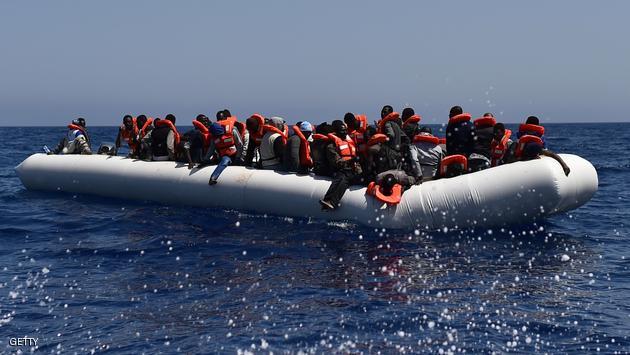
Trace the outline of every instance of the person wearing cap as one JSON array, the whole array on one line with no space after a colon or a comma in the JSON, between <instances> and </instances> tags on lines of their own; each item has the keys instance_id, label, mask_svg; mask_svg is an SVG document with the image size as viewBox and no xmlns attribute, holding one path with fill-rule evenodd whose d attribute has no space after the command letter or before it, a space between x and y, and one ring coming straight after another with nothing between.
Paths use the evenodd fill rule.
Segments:
<instances>
[{"instance_id":1,"label":"person wearing cap","mask_svg":"<svg viewBox=\"0 0 630 355\"><path fill-rule=\"evenodd\" d=\"M90 146L90 140L87 132L85 118L79 118L73 121L68 126L68 131L65 137L61 140L56 148L47 154L81 154L88 155L92 154Z\"/></svg>"},{"instance_id":2,"label":"person wearing cap","mask_svg":"<svg viewBox=\"0 0 630 355\"><path fill-rule=\"evenodd\" d=\"M309 122L304 121L293 126L293 130L294 134L288 138L284 152L283 161L285 170L289 172L295 172L299 174L308 174L309 171L313 164L310 152L310 145L313 128Z\"/></svg>"}]
</instances>

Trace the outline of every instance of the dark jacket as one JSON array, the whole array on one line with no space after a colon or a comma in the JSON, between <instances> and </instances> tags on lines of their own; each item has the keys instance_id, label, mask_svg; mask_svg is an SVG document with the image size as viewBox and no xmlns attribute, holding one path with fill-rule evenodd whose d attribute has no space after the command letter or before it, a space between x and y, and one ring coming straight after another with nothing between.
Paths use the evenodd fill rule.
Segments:
<instances>
[{"instance_id":1,"label":"dark jacket","mask_svg":"<svg viewBox=\"0 0 630 355\"><path fill-rule=\"evenodd\" d=\"M473 123L469 121L463 121L465 122L453 123L448 123L446 130L446 141L447 155L453 155L460 154L467 157L474 151L475 137L475 129Z\"/></svg>"}]
</instances>

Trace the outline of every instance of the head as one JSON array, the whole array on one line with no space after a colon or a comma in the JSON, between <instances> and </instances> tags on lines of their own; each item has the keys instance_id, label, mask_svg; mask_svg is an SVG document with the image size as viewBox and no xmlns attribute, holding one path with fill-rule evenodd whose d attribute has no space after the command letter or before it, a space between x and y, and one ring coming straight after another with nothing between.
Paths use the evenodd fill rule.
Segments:
<instances>
[{"instance_id":1,"label":"head","mask_svg":"<svg viewBox=\"0 0 630 355\"><path fill-rule=\"evenodd\" d=\"M299 124L299 128L300 130L307 139L311 134L313 130L313 126L307 121L303 121Z\"/></svg>"},{"instance_id":2,"label":"head","mask_svg":"<svg viewBox=\"0 0 630 355\"><path fill-rule=\"evenodd\" d=\"M174 124L176 123L176 117L172 114L167 114L165 118L167 120L168 120Z\"/></svg>"},{"instance_id":3,"label":"head","mask_svg":"<svg viewBox=\"0 0 630 355\"><path fill-rule=\"evenodd\" d=\"M319 124L316 129L316 133L320 134L325 135L332 133L332 127L326 122L322 122L324 123Z\"/></svg>"},{"instance_id":4,"label":"head","mask_svg":"<svg viewBox=\"0 0 630 355\"><path fill-rule=\"evenodd\" d=\"M505 133L505 127L503 123L496 123L494 126L494 133L493 131L494 138L495 140L500 141L503 137Z\"/></svg>"},{"instance_id":5,"label":"head","mask_svg":"<svg viewBox=\"0 0 630 355\"><path fill-rule=\"evenodd\" d=\"M393 112L393 107L389 105L384 105L381 111L381 118L383 118L387 116L388 115Z\"/></svg>"},{"instance_id":6,"label":"head","mask_svg":"<svg viewBox=\"0 0 630 355\"><path fill-rule=\"evenodd\" d=\"M85 128L86 126L86 122L84 118L79 117L71 122L74 124Z\"/></svg>"},{"instance_id":7,"label":"head","mask_svg":"<svg viewBox=\"0 0 630 355\"><path fill-rule=\"evenodd\" d=\"M123 124L126 130L131 130L133 129L133 120L132 116L128 115L125 115L123 118Z\"/></svg>"},{"instance_id":8,"label":"head","mask_svg":"<svg viewBox=\"0 0 630 355\"><path fill-rule=\"evenodd\" d=\"M251 133L253 133L258 132L260 128L260 124L258 120L252 117L250 117L245 122L247 130Z\"/></svg>"},{"instance_id":9,"label":"head","mask_svg":"<svg viewBox=\"0 0 630 355\"><path fill-rule=\"evenodd\" d=\"M432 135L432 130L431 128L426 126L421 126L419 130L419 134L425 134Z\"/></svg>"},{"instance_id":10,"label":"head","mask_svg":"<svg viewBox=\"0 0 630 355\"><path fill-rule=\"evenodd\" d=\"M153 122L153 126L156 127L157 127L157 122L158 122L162 119L158 117L157 117L155 118L154 118Z\"/></svg>"},{"instance_id":11,"label":"head","mask_svg":"<svg viewBox=\"0 0 630 355\"><path fill-rule=\"evenodd\" d=\"M543 148L543 146L539 144L531 143L527 144L526 144L524 148L521 156L521 160L530 160L538 158L542 152Z\"/></svg>"},{"instance_id":12,"label":"head","mask_svg":"<svg viewBox=\"0 0 630 355\"><path fill-rule=\"evenodd\" d=\"M228 117L226 116L225 115L224 110L218 110L216 114L216 120L219 121L225 120Z\"/></svg>"},{"instance_id":13,"label":"head","mask_svg":"<svg viewBox=\"0 0 630 355\"><path fill-rule=\"evenodd\" d=\"M540 125L539 120L539 118L535 116L529 116L526 120L526 124L539 125Z\"/></svg>"},{"instance_id":14,"label":"head","mask_svg":"<svg viewBox=\"0 0 630 355\"><path fill-rule=\"evenodd\" d=\"M232 116L231 112L227 109L225 109L224 108L223 113L225 117L230 117Z\"/></svg>"},{"instance_id":15,"label":"head","mask_svg":"<svg viewBox=\"0 0 630 355\"><path fill-rule=\"evenodd\" d=\"M284 119L280 117L275 116L270 118L269 119L270 124L279 129L279 130L283 130L284 128L285 123Z\"/></svg>"},{"instance_id":16,"label":"head","mask_svg":"<svg viewBox=\"0 0 630 355\"><path fill-rule=\"evenodd\" d=\"M141 128L145 125L148 119L147 119L146 115L140 114L142 115L137 116L136 120L137 124L138 127Z\"/></svg>"},{"instance_id":17,"label":"head","mask_svg":"<svg viewBox=\"0 0 630 355\"><path fill-rule=\"evenodd\" d=\"M340 138L345 139L347 136L347 126L343 121L339 120L334 120L332 123L332 129L335 135Z\"/></svg>"},{"instance_id":18,"label":"head","mask_svg":"<svg viewBox=\"0 0 630 355\"><path fill-rule=\"evenodd\" d=\"M453 106L450 110L449 114L449 118L451 118L455 116L459 115L463 113L463 111L462 107L458 106Z\"/></svg>"},{"instance_id":19,"label":"head","mask_svg":"<svg viewBox=\"0 0 630 355\"><path fill-rule=\"evenodd\" d=\"M351 129L357 129L359 125L359 123L354 114L349 112L344 115L344 123Z\"/></svg>"},{"instance_id":20,"label":"head","mask_svg":"<svg viewBox=\"0 0 630 355\"><path fill-rule=\"evenodd\" d=\"M366 130L366 135L368 139L377 133L378 131L377 127L373 125L369 125Z\"/></svg>"},{"instance_id":21,"label":"head","mask_svg":"<svg viewBox=\"0 0 630 355\"><path fill-rule=\"evenodd\" d=\"M196 120L203 124L204 126L209 127L209 126L211 122L209 118L203 114L199 114L198 116L197 114Z\"/></svg>"},{"instance_id":22,"label":"head","mask_svg":"<svg viewBox=\"0 0 630 355\"><path fill-rule=\"evenodd\" d=\"M488 112L486 113L484 113L483 117L486 118L494 118L494 115L492 113Z\"/></svg>"},{"instance_id":23,"label":"head","mask_svg":"<svg viewBox=\"0 0 630 355\"><path fill-rule=\"evenodd\" d=\"M386 195L390 195L392 194L392 190L395 184L399 183L398 182L396 178L393 174L388 174L383 177L383 178L380 185L381 189L382 192Z\"/></svg>"},{"instance_id":24,"label":"head","mask_svg":"<svg viewBox=\"0 0 630 355\"><path fill-rule=\"evenodd\" d=\"M415 112L413 108L409 107L405 108L404 108L402 112L402 120L404 121L411 117L411 116L415 115Z\"/></svg>"}]
</instances>

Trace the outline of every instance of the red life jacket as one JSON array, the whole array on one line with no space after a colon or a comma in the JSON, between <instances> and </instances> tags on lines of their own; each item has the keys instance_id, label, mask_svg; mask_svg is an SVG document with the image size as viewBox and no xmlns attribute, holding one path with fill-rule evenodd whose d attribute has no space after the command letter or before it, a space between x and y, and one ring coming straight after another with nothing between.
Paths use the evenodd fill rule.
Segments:
<instances>
[{"instance_id":1,"label":"red life jacket","mask_svg":"<svg viewBox=\"0 0 630 355\"><path fill-rule=\"evenodd\" d=\"M356 115L355 117L360 124L358 130L364 132L367 130L368 121L366 115Z\"/></svg>"},{"instance_id":2,"label":"red life jacket","mask_svg":"<svg viewBox=\"0 0 630 355\"><path fill-rule=\"evenodd\" d=\"M377 144L383 143L388 141L389 139L385 134L377 133L376 132L368 141L367 146L370 147Z\"/></svg>"},{"instance_id":3,"label":"red life jacket","mask_svg":"<svg viewBox=\"0 0 630 355\"><path fill-rule=\"evenodd\" d=\"M264 123L265 119L262 115L255 113L257 114L253 114L250 118L254 118L258 122L259 128L256 132L249 132L251 141L254 142L254 143L256 147L260 146L261 140L262 142L262 137L264 134Z\"/></svg>"},{"instance_id":4,"label":"red life jacket","mask_svg":"<svg viewBox=\"0 0 630 355\"><path fill-rule=\"evenodd\" d=\"M356 148L352 139L348 136L344 139L342 139L331 133L332 134L328 134L328 138L333 141L336 146L338 152L342 159L346 161L350 160L356 156Z\"/></svg>"},{"instance_id":5,"label":"red life jacket","mask_svg":"<svg viewBox=\"0 0 630 355\"><path fill-rule=\"evenodd\" d=\"M208 128L201 122L193 119L192 123L194 127L198 130L199 130L202 135L203 141L203 148L204 152L206 152L208 148L212 138Z\"/></svg>"},{"instance_id":6,"label":"red life jacket","mask_svg":"<svg viewBox=\"0 0 630 355\"><path fill-rule=\"evenodd\" d=\"M403 124L403 127L407 126L409 124L415 123L419 123L421 120L421 116L417 115L413 115L407 119Z\"/></svg>"},{"instance_id":7,"label":"red life jacket","mask_svg":"<svg viewBox=\"0 0 630 355\"><path fill-rule=\"evenodd\" d=\"M433 144L436 145L440 144L440 139L432 135L419 134L414 136L413 142L416 143L420 142Z\"/></svg>"},{"instance_id":8,"label":"red life jacket","mask_svg":"<svg viewBox=\"0 0 630 355\"><path fill-rule=\"evenodd\" d=\"M494 138L491 144L491 155L492 157L491 166L497 166L500 160L504 157L507 150L507 145L511 135L512 131L506 128L504 135L498 143Z\"/></svg>"},{"instance_id":9,"label":"red life jacket","mask_svg":"<svg viewBox=\"0 0 630 355\"><path fill-rule=\"evenodd\" d=\"M478 118L473 121L475 128L484 128L493 127L496 123L496 119L493 117L481 117L483 118Z\"/></svg>"},{"instance_id":10,"label":"red life jacket","mask_svg":"<svg viewBox=\"0 0 630 355\"><path fill-rule=\"evenodd\" d=\"M153 122L153 119L149 117L143 126L139 131L138 134L138 138L141 139L145 137L147 133L147 128L151 126Z\"/></svg>"},{"instance_id":11,"label":"red life jacket","mask_svg":"<svg viewBox=\"0 0 630 355\"><path fill-rule=\"evenodd\" d=\"M272 125L263 125L263 135L270 131L276 133L280 134L284 143L285 144L286 144L288 137L286 133L284 132L287 131L288 133L288 129L286 129L286 124L285 127L285 131L282 131L280 130L276 127ZM261 135L261 139L262 141L262 137Z\"/></svg>"},{"instance_id":12,"label":"red life jacket","mask_svg":"<svg viewBox=\"0 0 630 355\"><path fill-rule=\"evenodd\" d=\"M233 130L236 119L235 117L229 117L229 118L222 120L216 122L223 127L224 133L220 136L214 138L214 142L215 146L221 157L225 156L229 156L231 157L237 154L238 150L235 144L235 138L233 135Z\"/></svg>"},{"instance_id":13,"label":"red life jacket","mask_svg":"<svg viewBox=\"0 0 630 355\"><path fill-rule=\"evenodd\" d=\"M398 120L400 118L400 114L397 112L392 112L378 122L378 133L384 133L384 126L387 122L394 121Z\"/></svg>"},{"instance_id":14,"label":"red life jacket","mask_svg":"<svg viewBox=\"0 0 630 355\"><path fill-rule=\"evenodd\" d=\"M124 124L122 124L119 128L121 138L126 142L132 151L136 149L136 145L133 141L135 137L137 137L138 133L137 122L135 117L133 117L132 120L132 127L131 131L126 128Z\"/></svg>"},{"instance_id":15,"label":"red life jacket","mask_svg":"<svg viewBox=\"0 0 630 355\"><path fill-rule=\"evenodd\" d=\"M463 113L458 115L457 115L450 118L449 120L449 124L461 123L462 122L470 121L471 117L472 117L470 113Z\"/></svg>"},{"instance_id":16,"label":"red life jacket","mask_svg":"<svg viewBox=\"0 0 630 355\"><path fill-rule=\"evenodd\" d=\"M310 145L308 141L297 125L293 125L293 131L297 135L301 142L299 150L300 157L299 162L300 160L300 166L309 167L313 167L313 161L310 154Z\"/></svg>"},{"instance_id":17,"label":"red life jacket","mask_svg":"<svg viewBox=\"0 0 630 355\"><path fill-rule=\"evenodd\" d=\"M526 145L531 143L535 144L539 144L541 147L544 144L541 138L533 135L523 135L525 136L521 136L517 143L517 146L515 152L515 158L520 159L524 150Z\"/></svg>"},{"instance_id":18,"label":"red life jacket","mask_svg":"<svg viewBox=\"0 0 630 355\"><path fill-rule=\"evenodd\" d=\"M382 192L381 187L374 182L370 182L366 190L366 194L374 196L377 200L390 205L396 205L400 203L402 195L402 187L400 184L396 184L392 187L392 191L391 195L386 195Z\"/></svg>"},{"instance_id":19,"label":"red life jacket","mask_svg":"<svg viewBox=\"0 0 630 355\"><path fill-rule=\"evenodd\" d=\"M465 171L467 170L467 158L463 155L452 155L446 157L442 159L440 166L440 174L443 178L445 176L449 167L457 165L461 166L462 170Z\"/></svg>"},{"instance_id":20,"label":"red life jacket","mask_svg":"<svg viewBox=\"0 0 630 355\"><path fill-rule=\"evenodd\" d=\"M155 126L160 127L166 126L170 128L173 132L175 137L175 144L176 148L179 145L180 141L180 136L174 124L169 120L165 119L161 119L155 123Z\"/></svg>"},{"instance_id":21,"label":"red life jacket","mask_svg":"<svg viewBox=\"0 0 630 355\"><path fill-rule=\"evenodd\" d=\"M318 140L329 141L330 139L327 135L315 133L312 134L313 140Z\"/></svg>"},{"instance_id":22,"label":"red life jacket","mask_svg":"<svg viewBox=\"0 0 630 355\"><path fill-rule=\"evenodd\" d=\"M84 127L71 123L66 127L71 130L79 130L86 138L87 140L87 134Z\"/></svg>"},{"instance_id":23,"label":"red life jacket","mask_svg":"<svg viewBox=\"0 0 630 355\"><path fill-rule=\"evenodd\" d=\"M522 136L527 135L531 135L541 137L544 135L545 131L544 127L539 125L529 124L521 124L519 127L519 132Z\"/></svg>"},{"instance_id":24,"label":"red life jacket","mask_svg":"<svg viewBox=\"0 0 630 355\"><path fill-rule=\"evenodd\" d=\"M439 138L439 144L441 145L446 144L446 138Z\"/></svg>"}]
</instances>

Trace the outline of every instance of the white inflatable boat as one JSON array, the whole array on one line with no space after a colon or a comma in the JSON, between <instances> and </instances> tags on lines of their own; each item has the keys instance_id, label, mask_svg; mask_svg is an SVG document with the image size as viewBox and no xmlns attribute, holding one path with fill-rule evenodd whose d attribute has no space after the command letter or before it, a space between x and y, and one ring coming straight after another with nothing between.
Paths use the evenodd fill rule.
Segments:
<instances>
[{"instance_id":1,"label":"white inflatable boat","mask_svg":"<svg viewBox=\"0 0 630 355\"><path fill-rule=\"evenodd\" d=\"M330 184L329 178L305 176L239 167L229 167L221 174L218 185L209 186L207 182L214 166L189 170L186 164L171 162L147 162L127 158L98 155L56 155L34 154L21 163L15 170L25 187L31 190L60 191L126 199L147 200L169 204L216 207L293 217L310 217L326 220L349 220L364 225L389 228L465 228L471 226L492 226L528 222L534 219L574 209L589 201L598 188L598 174L589 162L575 155L561 154L571 171L567 178L558 162L548 157L526 162L519 162L453 178L429 181L405 191L400 204L390 207L365 194L366 188L353 185L345 194L338 209L332 212L321 212L318 201L324 195Z\"/></svg>"}]
</instances>

